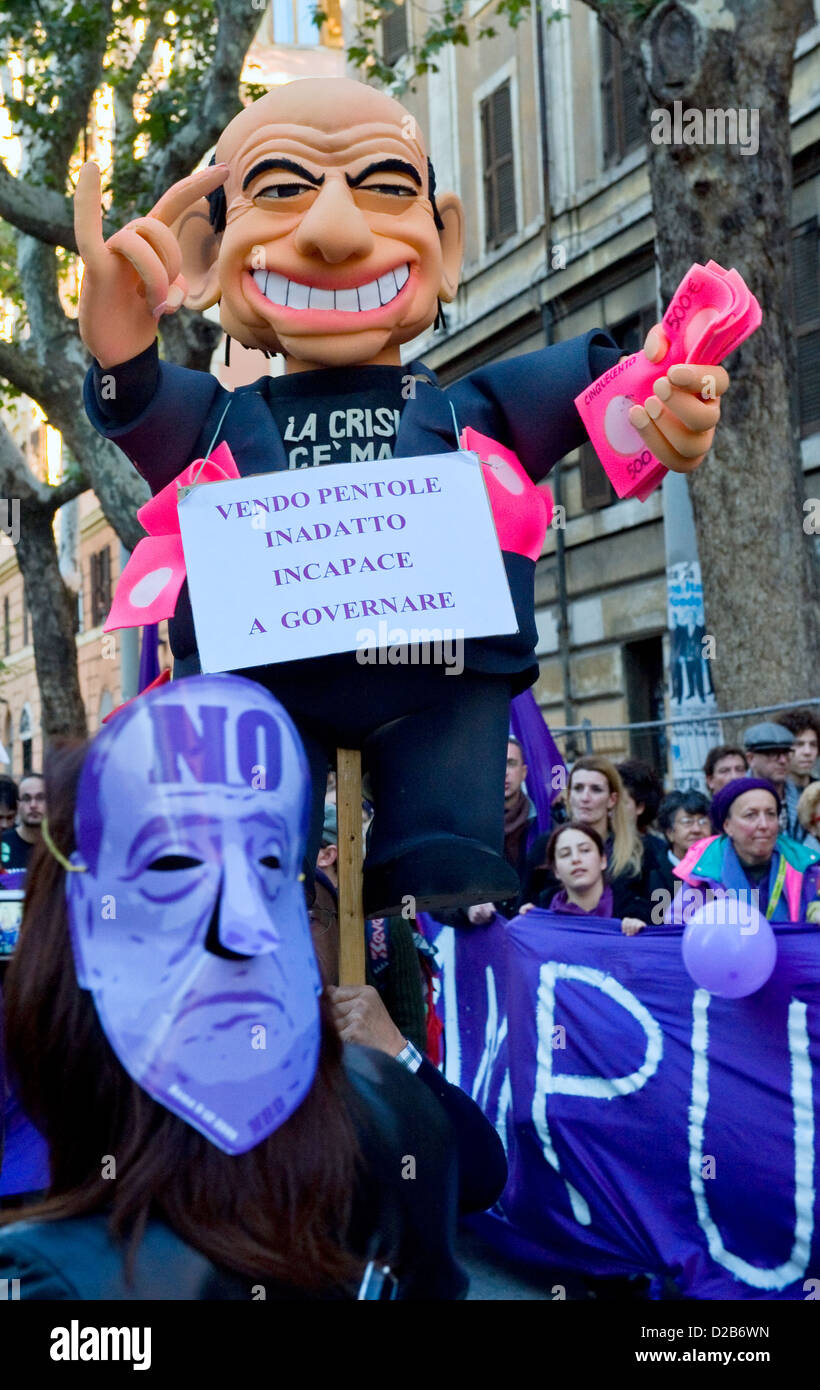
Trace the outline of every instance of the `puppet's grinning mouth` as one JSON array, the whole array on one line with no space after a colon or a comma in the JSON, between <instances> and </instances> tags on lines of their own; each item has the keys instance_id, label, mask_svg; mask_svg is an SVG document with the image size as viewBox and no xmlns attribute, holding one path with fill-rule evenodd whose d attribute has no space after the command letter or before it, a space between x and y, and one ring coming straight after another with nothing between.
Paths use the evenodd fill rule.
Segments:
<instances>
[{"instance_id":1,"label":"puppet's grinning mouth","mask_svg":"<svg viewBox=\"0 0 820 1390\"><path fill-rule=\"evenodd\" d=\"M375 309L392 301L404 287L411 273L406 263L368 283L355 288L342 290L322 289L292 281L275 271L253 270L253 279L260 290L271 303L297 309L339 310L354 313Z\"/></svg>"}]
</instances>

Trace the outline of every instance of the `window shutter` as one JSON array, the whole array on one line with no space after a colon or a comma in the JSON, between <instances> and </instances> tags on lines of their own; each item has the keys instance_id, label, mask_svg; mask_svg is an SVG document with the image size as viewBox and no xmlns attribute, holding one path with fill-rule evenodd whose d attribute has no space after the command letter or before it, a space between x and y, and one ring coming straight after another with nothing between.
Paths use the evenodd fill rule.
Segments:
<instances>
[{"instance_id":1,"label":"window shutter","mask_svg":"<svg viewBox=\"0 0 820 1390\"><path fill-rule=\"evenodd\" d=\"M818 223L815 217L794 230L792 242L793 289L793 310L797 343L797 368L796 398L801 434L814 433L820 426L820 259L818 255Z\"/></svg>"},{"instance_id":2,"label":"window shutter","mask_svg":"<svg viewBox=\"0 0 820 1390\"><path fill-rule=\"evenodd\" d=\"M619 162L628 151L639 146L644 138L643 120L639 96L639 88L635 63L640 60L626 52L618 40L604 26L600 24L600 78L603 131L603 159L605 168Z\"/></svg>"},{"instance_id":3,"label":"window shutter","mask_svg":"<svg viewBox=\"0 0 820 1390\"><path fill-rule=\"evenodd\" d=\"M111 584L110 547L106 547L90 556L91 579L91 611L92 627L97 627L104 622L111 605Z\"/></svg>"},{"instance_id":4,"label":"window shutter","mask_svg":"<svg viewBox=\"0 0 820 1390\"><path fill-rule=\"evenodd\" d=\"M623 154L641 145L644 139L644 128L640 100L640 96L635 64L639 61L637 55L630 55L619 47L622 80L621 85L623 113L623 137L624 145Z\"/></svg>"},{"instance_id":5,"label":"window shutter","mask_svg":"<svg viewBox=\"0 0 820 1390\"><path fill-rule=\"evenodd\" d=\"M386 13L382 21L382 54L384 63L392 67L408 50L407 12L406 7L403 3Z\"/></svg>"},{"instance_id":6,"label":"window shutter","mask_svg":"<svg viewBox=\"0 0 820 1390\"><path fill-rule=\"evenodd\" d=\"M97 599L98 591L98 554L92 553L90 559L91 612L92 627L98 626L98 603Z\"/></svg>"},{"instance_id":7,"label":"window shutter","mask_svg":"<svg viewBox=\"0 0 820 1390\"><path fill-rule=\"evenodd\" d=\"M482 102L480 110L482 147L484 162L484 179L487 247L492 248L499 245L517 229L517 222L511 99L510 85L506 82Z\"/></svg>"},{"instance_id":8,"label":"window shutter","mask_svg":"<svg viewBox=\"0 0 820 1390\"><path fill-rule=\"evenodd\" d=\"M515 185L514 171L511 96L509 84L505 84L493 94L493 117L496 164L498 223L497 229L499 241L504 239L516 230Z\"/></svg>"},{"instance_id":9,"label":"window shutter","mask_svg":"<svg viewBox=\"0 0 820 1390\"><path fill-rule=\"evenodd\" d=\"M599 28L600 42L600 71L601 101L603 128L603 158L605 167L617 162L619 142L617 124L617 104L615 86L614 57L614 39L609 30L600 24Z\"/></svg>"},{"instance_id":10,"label":"window shutter","mask_svg":"<svg viewBox=\"0 0 820 1390\"><path fill-rule=\"evenodd\" d=\"M600 509L608 505L616 499L615 491L597 456L591 442L587 442L580 450L580 471L582 507L585 511Z\"/></svg>"},{"instance_id":11,"label":"window shutter","mask_svg":"<svg viewBox=\"0 0 820 1390\"><path fill-rule=\"evenodd\" d=\"M102 619L106 616L111 604L111 554L110 547L106 546L100 555L102 572L101 580Z\"/></svg>"},{"instance_id":12,"label":"window shutter","mask_svg":"<svg viewBox=\"0 0 820 1390\"><path fill-rule=\"evenodd\" d=\"M797 328L806 325L820 316L820 279L818 275L818 254L817 250L818 230L817 220L813 218L794 233L792 248L793 270L794 312Z\"/></svg>"}]
</instances>

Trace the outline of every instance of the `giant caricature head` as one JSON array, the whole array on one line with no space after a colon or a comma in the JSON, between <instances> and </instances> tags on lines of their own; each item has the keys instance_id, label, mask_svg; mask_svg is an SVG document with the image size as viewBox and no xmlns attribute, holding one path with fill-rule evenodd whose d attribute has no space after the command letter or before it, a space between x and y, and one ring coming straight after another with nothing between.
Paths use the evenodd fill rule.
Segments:
<instances>
[{"instance_id":1,"label":"giant caricature head","mask_svg":"<svg viewBox=\"0 0 820 1390\"><path fill-rule=\"evenodd\" d=\"M393 98L348 78L299 79L275 89L239 113L218 141L215 159L230 166L224 187L186 212L175 228L182 251L188 306L199 310L220 301L223 329L243 345L286 353L291 368L371 363L400 364L399 347L435 321L438 298L448 302L456 295L462 252L462 209L455 194L436 194L432 202L427 154L413 117Z\"/></svg>"},{"instance_id":2,"label":"giant caricature head","mask_svg":"<svg viewBox=\"0 0 820 1390\"><path fill-rule=\"evenodd\" d=\"M288 716L269 693L243 678L217 674L170 684L136 701L105 726L93 743L81 774L75 818L77 871L66 874L69 921L79 984L92 992L103 1030L124 1068L146 1091L229 1153L241 1153L259 1143L296 1109L313 1083L319 1055L319 979L300 878L309 804L309 777L301 744Z\"/></svg>"}]
</instances>

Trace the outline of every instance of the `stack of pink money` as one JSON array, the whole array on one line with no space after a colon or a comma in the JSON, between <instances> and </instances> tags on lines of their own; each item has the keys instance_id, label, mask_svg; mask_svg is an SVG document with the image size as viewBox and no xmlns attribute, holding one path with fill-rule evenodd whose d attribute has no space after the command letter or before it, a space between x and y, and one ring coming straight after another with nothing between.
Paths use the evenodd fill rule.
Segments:
<instances>
[{"instance_id":1,"label":"stack of pink money","mask_svg":"<svg viewBox=\"0 0 820 1390\"><path fill-rule=\"evenodd\" d=\"M647 498L662 481L667 469L645 446L640 435L627 418L632 405L641 405L653 392L654 383L675 363L690 362L705 366L718 364L758 328L763 315L759 304L736 269L726 270L711 259L705 266L695 263L683 279L661 321L670 346L661 362L650 362L642 350L609 369L574 400L597 454L619 498Z\"/></svg>"}]
</instances>

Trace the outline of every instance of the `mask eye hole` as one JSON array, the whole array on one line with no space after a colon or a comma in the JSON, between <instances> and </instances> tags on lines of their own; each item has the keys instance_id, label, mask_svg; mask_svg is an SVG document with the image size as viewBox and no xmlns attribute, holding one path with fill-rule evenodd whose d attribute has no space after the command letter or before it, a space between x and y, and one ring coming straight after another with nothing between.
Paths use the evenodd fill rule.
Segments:
<instances>
[{"instance_id":1,"label":"mask eye hole","mask_svg":"<svg viewBox=\"0 0 820 1390\"><path fill-rule=\"evenodd\" d=\"M169 854L158 857L147 866L152 871L168 872L199 867L203 861L196 858L180 854Z\"/></svg>"},{"instance_id":2,"label":"mask eye hole","mask_svg":"<svg viewBox=\"0 0 820 1390\"><path fill-rule=\"evenodd\" d=\"M280 869L281 865L279 858L273 855L267 855L259 859L260 864L269 869Z\"/></svg>"}]
</instances>

